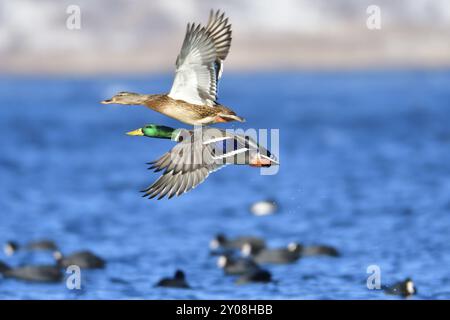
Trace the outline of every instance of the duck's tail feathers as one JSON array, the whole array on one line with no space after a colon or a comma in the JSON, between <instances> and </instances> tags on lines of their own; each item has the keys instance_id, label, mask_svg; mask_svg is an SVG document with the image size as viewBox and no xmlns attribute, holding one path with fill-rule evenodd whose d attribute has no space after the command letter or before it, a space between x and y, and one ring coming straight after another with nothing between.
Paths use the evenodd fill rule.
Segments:
<instances>
[{"instance_id":1,"label":"duck's tail feathers","mask_svg":"<svg viewBox=\"0 0 450 320\"><path fill-rule=\"evenodd\" d=\"M261 157L270 161L272 164L279 165L279 161L274 157L272 155L272 157L261 154Z\"/></svg>"},{"instance_id":2,"label":"duck's tail feathers","mask_svg":"<svg viewBox=\"0 0 450 320\"><path fill-rule=\"evenodd\" d=\"M279 165L279 162L272 157L267 156L262 154L258 154L258 156L251 160L249 164L250 166L257 167L269 167L272 165Z\"/></svg>"}]
</instances>

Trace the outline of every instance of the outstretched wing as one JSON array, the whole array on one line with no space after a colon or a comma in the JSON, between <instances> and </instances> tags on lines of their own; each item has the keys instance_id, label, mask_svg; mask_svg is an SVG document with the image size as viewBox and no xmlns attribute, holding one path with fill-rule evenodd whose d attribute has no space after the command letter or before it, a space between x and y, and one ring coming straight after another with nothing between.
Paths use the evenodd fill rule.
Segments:
<instances>
[{"instance_id":1,"label":"outstretched wing","mask_svg":"<svg viewBox=\"0 0 450 320\"><path fill-rule=\"evenodd\" d=\"M178 100L182 100L192 104L213 106L216 105L218 80L220 79L223 68L223 63L229 51L231 43L231 24L229 24L223 13L211 11L207 26L203 27L199 24L188 24L184 41L180 53L177 58L176 63L176 72L174 81L168 97Z\"/></svg>"},{"instance_id":2,"label":"outstretched wing","mask_svg":"<svg viewBox=\"0 0 450 320\"><path fill-rule=\"evenodd\" d=\"M169 199L176 195L178 196L194 188L201 183L208 177L210 173L215 171L222 167L224 164L214 159L214 151L212 145L204 145L201 138L193 141L186 140L175 145L172 149L157 160L150 163L150 169L154 169L155 172L165 170L162 176L151 185L147 189L143 190L145 197L153 198L158 196L158 200L167 195Z\"/></svg>"}]
</instances>

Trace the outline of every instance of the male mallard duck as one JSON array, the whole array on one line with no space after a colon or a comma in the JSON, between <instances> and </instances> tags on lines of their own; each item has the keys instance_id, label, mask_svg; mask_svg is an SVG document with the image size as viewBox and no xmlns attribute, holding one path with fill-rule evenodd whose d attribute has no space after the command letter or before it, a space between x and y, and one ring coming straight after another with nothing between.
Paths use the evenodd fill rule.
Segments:
<instances>
[{"instance_id":1,"label":"male mallard duck","mask_svg":"<svg viewBox=\"0 0 450 320\"><path fill-rule=\"evenodd\" d=\"M152 198L159 196L158 200L167 195L169 199L176 195L178 196L194 188L205 180L209 174L228 164L240 164L258 167L268 167L274 164L278 164L277 160L272 156L269 151L261 147L251 138L243 135L239 135L215 128L205 127L200 127L193 130L175 129L169 127L152 124L127 133L129 135L171 139L178 142L172 149L157 160L149 163L153 169L157 172L165 169L163 175L144 191L144 197Z\"/></svg>"},{"instance_id":2,"label":"male mallard duck","mask_svg":"<svg viewBox=\"0 0 450 320\"><path fill-rule=\"evenodd\" d=\"M244 119L236 115L233 111L217 102L217 94L218 82L221 76L223 68L223 63L229 51L231 43L231 26L223 13L211 11L206 27L194 24L188 24L184 41L176 62L176 75L171 89L168 94L141 94L126 92L121 92L110 99L101 101L105 104L143 105L156 111L190 125L204 125L222 122L239 121L243 123Z\"/></svg>"}]
</instances>

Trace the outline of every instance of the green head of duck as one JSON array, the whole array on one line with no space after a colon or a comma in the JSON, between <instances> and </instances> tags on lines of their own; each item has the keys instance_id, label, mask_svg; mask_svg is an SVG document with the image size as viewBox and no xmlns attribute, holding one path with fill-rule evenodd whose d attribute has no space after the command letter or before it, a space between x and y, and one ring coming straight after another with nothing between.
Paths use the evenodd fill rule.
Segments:
<instances>
[{"instance_id":1,"label":"green head of duck","mask_svg":"<svg viewBox=\"0 0 450 320\"><path fill-rule=\"evenodd\" d=\"M148 124L141 128L129 132L126 134L133 136L143 136L155 138L170 139L177 135L177 130L173 128L167 126L152 124Z\"/></svg>"}]
</instances>

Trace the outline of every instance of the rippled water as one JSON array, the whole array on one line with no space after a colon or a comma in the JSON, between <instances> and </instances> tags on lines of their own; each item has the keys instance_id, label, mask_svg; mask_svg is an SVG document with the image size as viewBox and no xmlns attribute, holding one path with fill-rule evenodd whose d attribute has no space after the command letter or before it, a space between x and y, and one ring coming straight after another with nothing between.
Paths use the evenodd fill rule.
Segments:
<instances>
[{"instance_id":1,"label":"rippled water","mask_svg":"<svg viewBox=\"0 0 450 320\"><path fill-rule=\"evenodd\" d=\"M247 119L246 128L280 128L280 172L273 176L262 176L256 168L228 167L213 174L195 190L177 199L156 201L143 199L138 192L158 176L146 170L145 163L158 157L172 146L172 141L130 137L123 133L150 122L177 127L180 123L140 107L103 106L97 103L117 91L155 92L168 90L172 76L87 78L25 78L4 76L0 78L0 243L12 239L22 242L39 238L51 238L58 242L64 252L90 248L108 261L106 270L82 271L82 291L70 291L62 284L35 284L0 278L0 299L84 298L144 298L377 299L392 297L366 289L367 267L373 264L380 266L384 285L412 276L418 288L417 298L450 298L450 125L450 72L400 72L227 74L221 84L221 101ZM341 258L305 258L292 265L268 266L276 283L238 286L218 269L208 250L208 242L218 231L231 235L255 235L265 237L271 246L281 246L295 240L307 244L322 243L334 246L342 252ZM193 290L154 288L153 284L178 268L184 269ZM280 204L280 214L266 217L254 217L247 211L251 202L274 197ZM0 253L0 259L13 265L51 261L46 254L8 258Z\"/></svg>"}]
</instances>

